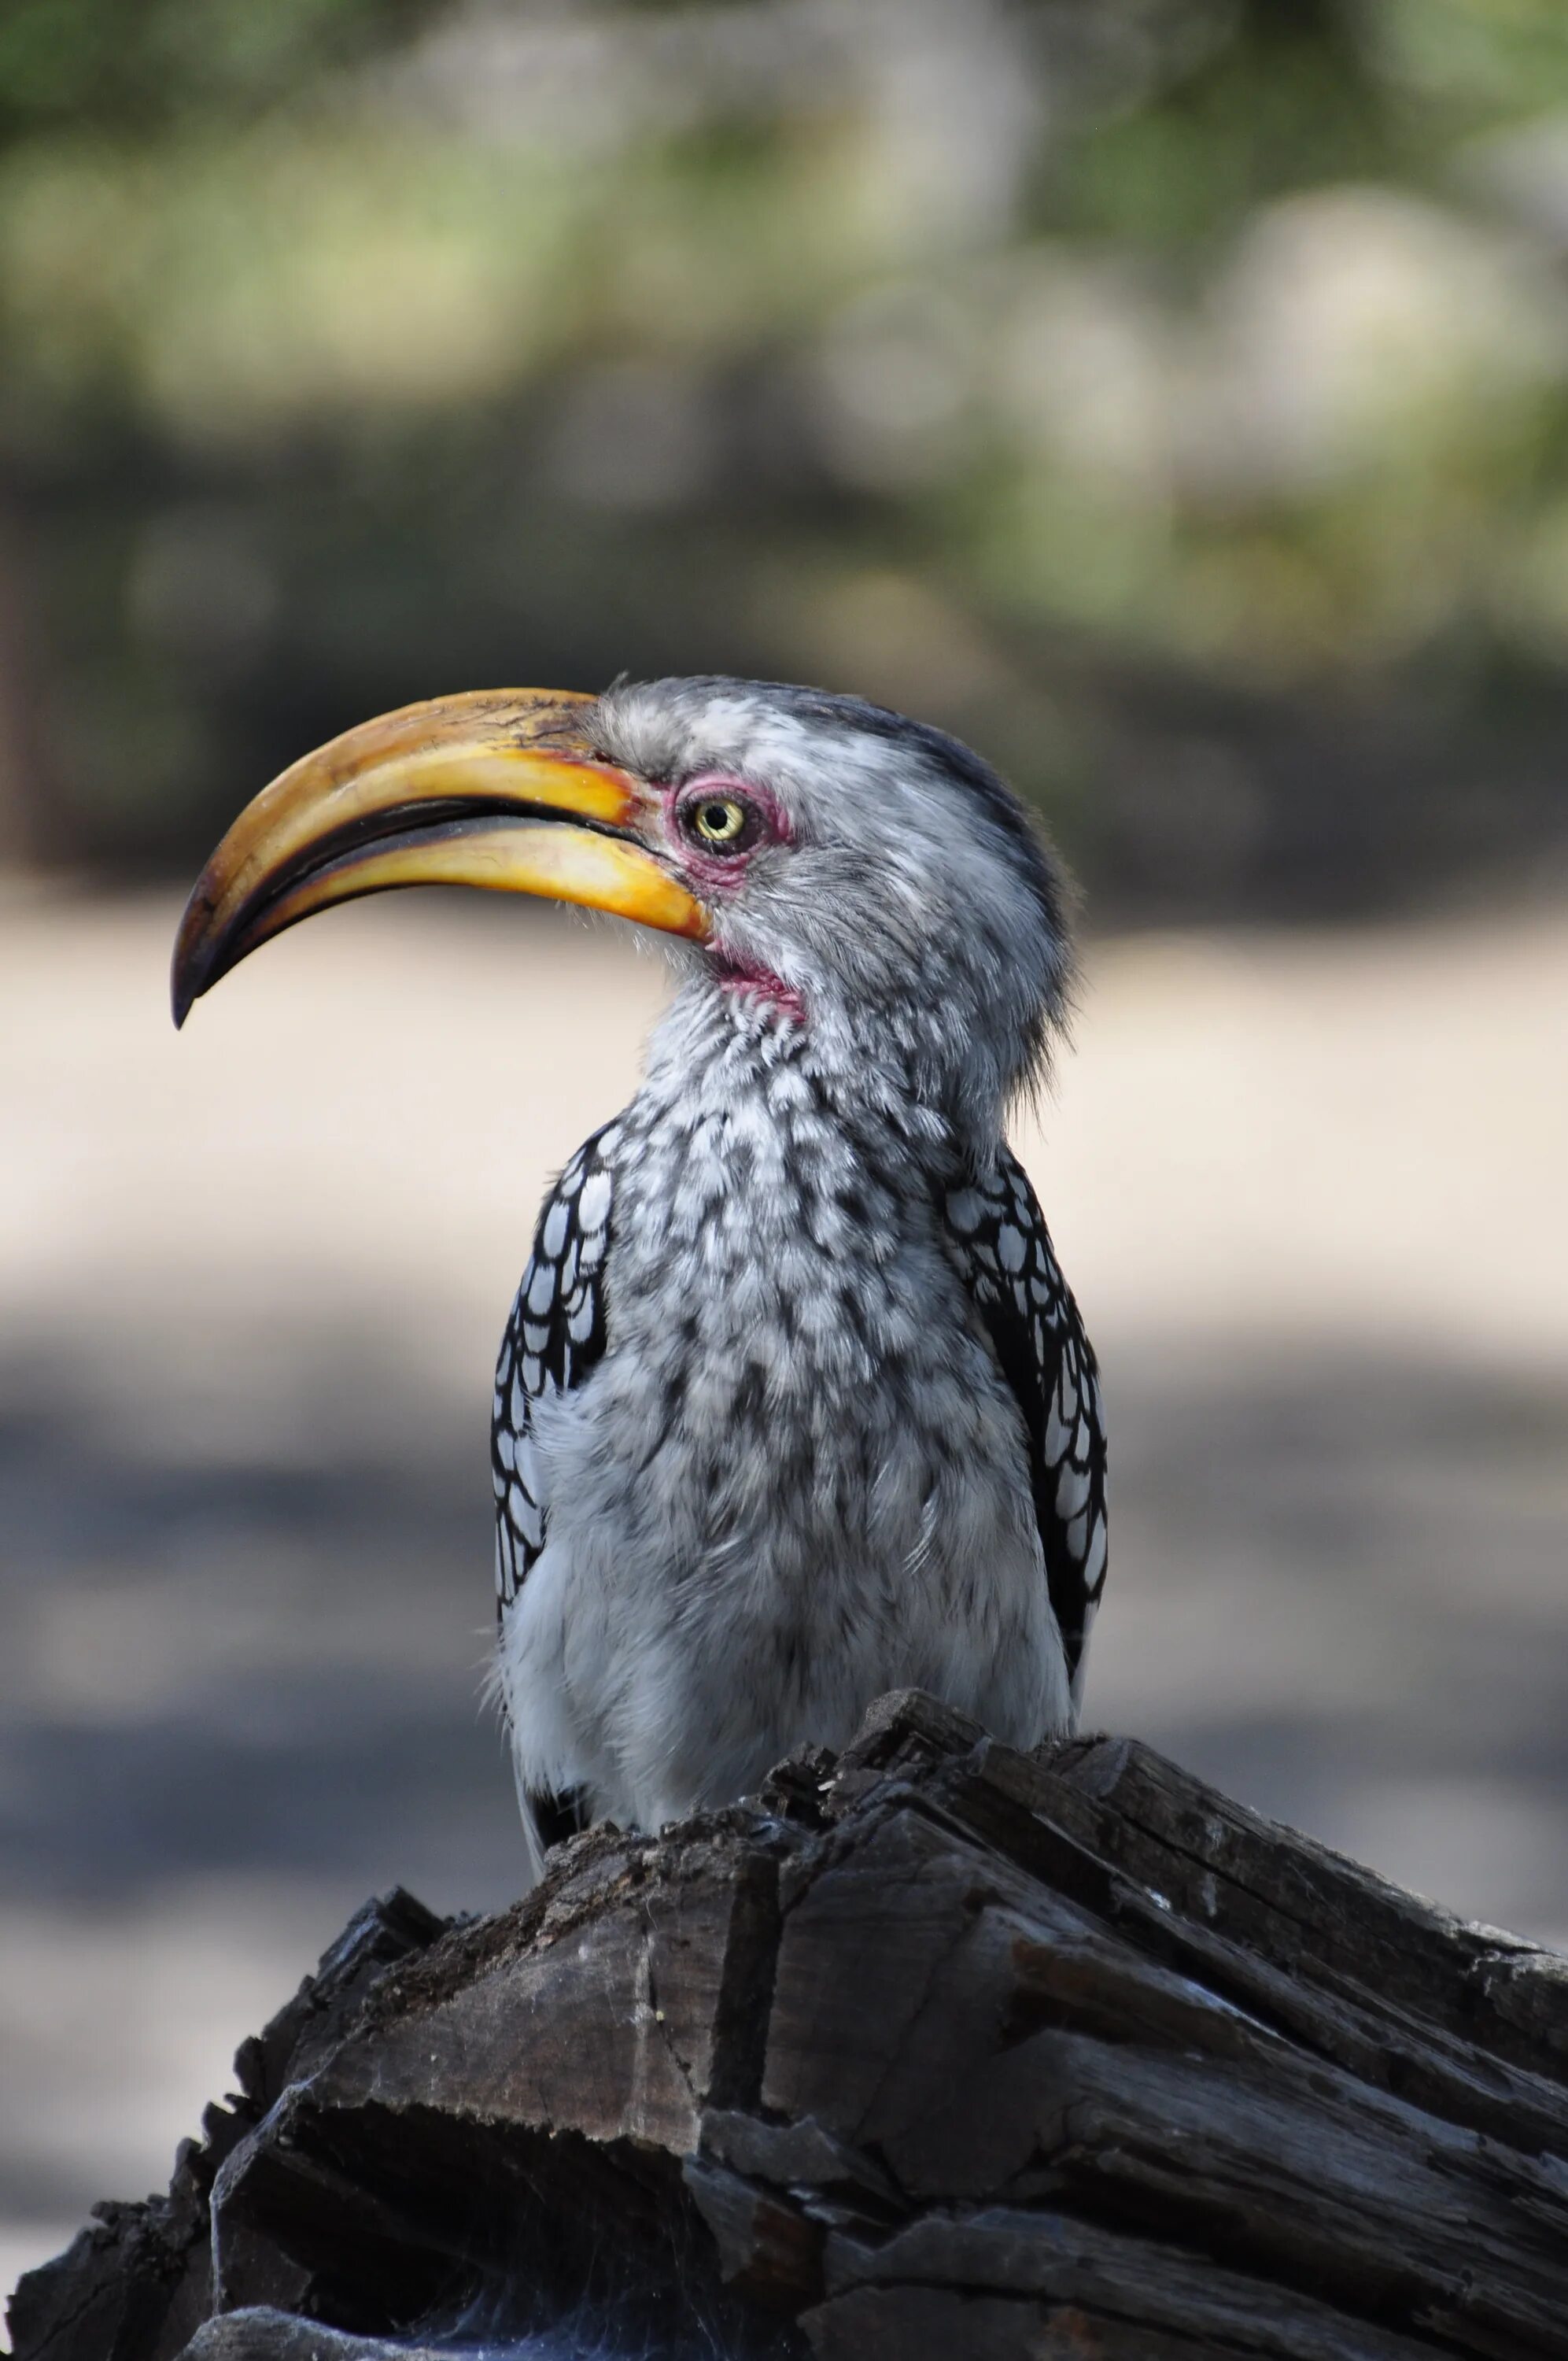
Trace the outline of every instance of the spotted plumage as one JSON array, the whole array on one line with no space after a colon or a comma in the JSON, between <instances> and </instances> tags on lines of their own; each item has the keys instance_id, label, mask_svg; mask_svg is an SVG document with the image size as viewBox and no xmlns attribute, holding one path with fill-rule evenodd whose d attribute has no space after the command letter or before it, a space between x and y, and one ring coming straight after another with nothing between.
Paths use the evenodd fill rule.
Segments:
<instances>
[{"instance_id":1,"label":"spotted plumage","mask_svg":"<svg viewBox=\"0 0 1568 2361\"><path fill-rule=\"evenodd\" d=\"M1080 1690L1088 1637L1107 1575L1105 1433L1096 1360L1055 1256L1049 1235L1028 1177L1011 1152L1003 1150L993 1176L983 1181L969 1180L948 1197L947 1214L1002 1368L1023 1412L1047 1579L1076 1701Z\"/></svg>"},{"instance_id":2,"label":"spotted plumage","mask_svg":"<svg viewBox=\"0 0 1568 2361\"><path fill-rule=\"evenodd\" d=\"M569 1161L542 1208L531 1257L518 1290L498 1359L492 1416L492 1471L497 1510L497 1588L499 1613L510 1607L544 1543L544 1489L532 1430L534 1403L548 1390L568 1392L601 1356L606 1341L605 1265L609 1237L611 1180L609 1159L616 1137L614 1126L605 1126Z\"/></svg>"}]
</instances>

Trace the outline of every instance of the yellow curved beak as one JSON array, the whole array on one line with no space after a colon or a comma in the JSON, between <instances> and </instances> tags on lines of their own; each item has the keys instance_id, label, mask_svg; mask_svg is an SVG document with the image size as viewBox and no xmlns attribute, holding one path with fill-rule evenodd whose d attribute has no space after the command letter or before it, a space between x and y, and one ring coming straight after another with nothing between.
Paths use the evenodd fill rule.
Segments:
<instances>
[{"instance_id":1,"label":"yellow curved beak","mask_svg":"<svg viewBox=\"0 0 1568 2361\"><path fill-rule=\"evenodd\" d=\"M589 695L499 689L430 700L364 723L295 763L252 800L222 840L194 887L177 935L171 980L174 1023L181 1026L192 1004L258 945L318 909L371 893L423 884L460 884L578 903L698 940L708 933L708 914L635 835L650 804L634 776L595 756L582 729Z\"/></svg>"}]
</instances>

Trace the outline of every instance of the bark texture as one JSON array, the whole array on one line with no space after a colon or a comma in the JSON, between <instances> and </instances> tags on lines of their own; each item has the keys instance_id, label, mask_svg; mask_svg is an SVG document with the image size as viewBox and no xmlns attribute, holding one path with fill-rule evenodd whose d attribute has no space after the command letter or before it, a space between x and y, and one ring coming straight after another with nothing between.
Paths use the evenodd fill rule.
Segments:
<instances>
[{"instance_id":1,"label":"bark texture","mask_svg":"<svg viewBox=\"0 0 1568 2361\"><path fill-rule=\"evenodd\" d=\"M297 1997L236 2060L240 2090L181 2153L167 2199L104 2207L64 2256L22 2281L11 2311L16 2361L361 2361L467 2346L532 2355L720 2355L748 2361L1418 2361L1418 2356L1568 2356L1568 1960L1453 1917L1226 1800L1137 1743L1099 1737L1026 1757L917 1694L883 1699L847 1753L791 1762L747 1805L644 1839L601 1828L565 1847L543 1888L498 1917L444 1925L400 1893L366 1906Z\"/></svg>"}]
</instances>

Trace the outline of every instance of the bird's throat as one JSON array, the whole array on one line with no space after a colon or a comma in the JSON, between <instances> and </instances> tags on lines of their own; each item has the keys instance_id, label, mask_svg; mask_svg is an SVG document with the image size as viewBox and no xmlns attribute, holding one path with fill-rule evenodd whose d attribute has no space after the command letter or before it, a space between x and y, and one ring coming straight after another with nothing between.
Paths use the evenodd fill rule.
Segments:
<instances>
[{"instance_id":1,"label":"bird's throat","mask_svg":"<svg viewBox=\"0 0 1568 2361\"><path fill-rule=\"evenodd\" d=\"M799 993L765 967L717 950L709 954L710 968L720 991L732 998L744 1001L779 1021L803 1026L806 1023L806 1008Z\"/></svg>"}]
</instances>

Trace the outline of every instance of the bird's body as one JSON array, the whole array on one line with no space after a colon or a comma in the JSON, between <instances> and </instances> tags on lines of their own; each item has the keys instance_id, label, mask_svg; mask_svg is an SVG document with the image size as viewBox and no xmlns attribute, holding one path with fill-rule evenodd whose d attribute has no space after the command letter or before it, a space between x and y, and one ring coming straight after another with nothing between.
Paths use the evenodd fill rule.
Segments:
<instances>
[{"instance_id":1,"label":"bird's body","mask_svg":"<svg viewBox=\"0 0 1568 2361\"><path fill-rule=\"evenodd\" d=\"M572 1797L574 1813L651 1827L743 1793L801 1743L843 1745L872 1698L894 1686L927 1687L1019 1745L1070 1727L1085 1615L1052 1607L1030 1411L1004 1368L984 1291L1018 1285L1024 1354L1083 1397L1045 1475L1050 1494L1080 1483L1075 1557L1057 1519L1058 1594L1096 1583L1103 1563L1099 1406L1093 1365L1032 1196L1001 1135L1001 1109L932 1096L895 1027L876 1026L876 1047L813 1024L811 994L702 961L655 1033L643 1089L569 1167L545 1208L500 1356L494 1422L500 1620L498 1675L524 1798ZM979 1183L1000 1198L997 1242L981 1242ZM552 1319L565 1358L549 1366Z\"/></svg>"},{"instance_id":2,"label":"bird's body","mask_svg":"<svg viewBox=\"0 0 1568 2361\"><path fill-rule=\"evenodd\" d=\"M367 724L267 790L262 859L242 818L193 899L176 967L182 1004L267 934L330 899L440 874L599 903L674 936L680 979L636 1098L569 1161L545 1204L499 1358L493 1431L500 1617L498 1672L531 1846L600 1813L645 1828L738 1796L801 1744L842 1745L872 1697L892 1686L925 1686L1020 1745L1072 1727L1089 1622L1105 1576L1104 1440L1094 1364L1030 1187L1003 1137L1008 1103L1037 1078L1064 1004L1069 961L1060 877L999 779L956 741L856 699L711 678L625 686L590 701L497 692Z\"/></svg>"},{"instance_id":3,"label":"bird's body","mask_svg":"<svg viewBox=\"0 0 1568 2361\"><path fill-rule=\"evenodd\" d=\"M589 1150L607 1245L596 1269L561 1268L547 1210L504 1350L495 1433L502 1605L499 1669L522 1789L531 1794L585 1789L587 1809L646 1827L743 1793L795 1745L844 1742L871 1698L895 1686L931 1688L1019 1744L1068 1723L1069 1680L1045 1582L1024 1427L965 1278L945 1201L967 1178L951 1137L924 1136L915 1109L844 1104L813 1064L809 1030L699 981L689 984L663 1027L645 1089ZM523 1387L530 1328L589 1290L603 1290L604 1345L573 1387Z\"/></svg>"}]
</instances>

